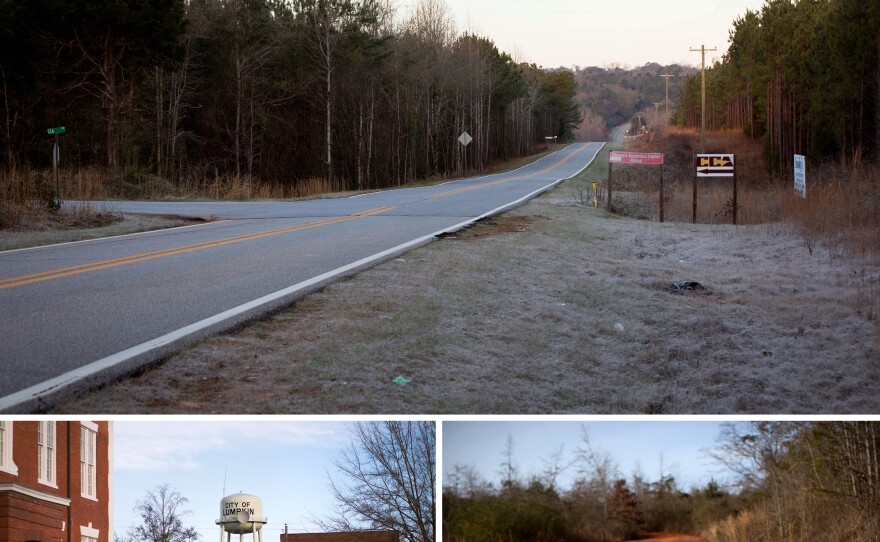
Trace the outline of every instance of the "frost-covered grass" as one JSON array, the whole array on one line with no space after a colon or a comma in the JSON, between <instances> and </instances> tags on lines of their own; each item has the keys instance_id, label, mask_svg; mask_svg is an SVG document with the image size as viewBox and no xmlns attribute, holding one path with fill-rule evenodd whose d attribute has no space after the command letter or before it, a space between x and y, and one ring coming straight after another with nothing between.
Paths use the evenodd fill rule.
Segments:
<instances>
[{"instance_id":1,"label":"frost-covered grass","mask_svg":"<svg viewBox=\"0 0 880 542\"><path fill-rule=\"evenodd\" d=\"M880 262L871 254L842 253L818 235L807 247L802 230L787 223L744 226L652 222L617 216L581 203L578 191L602 173L592 168L578 178L508 214L488 220L454 237L433 243L305 298L289 309L232 334L210 338L145 373L57 407L57 412L336 413L872 413L880 411L880 325ZM666 290L670 283L680 280L697 280L708 290L679 296ZM399 375L410 381L402 385L392 382Z\"/></svg>"}]
</instances>

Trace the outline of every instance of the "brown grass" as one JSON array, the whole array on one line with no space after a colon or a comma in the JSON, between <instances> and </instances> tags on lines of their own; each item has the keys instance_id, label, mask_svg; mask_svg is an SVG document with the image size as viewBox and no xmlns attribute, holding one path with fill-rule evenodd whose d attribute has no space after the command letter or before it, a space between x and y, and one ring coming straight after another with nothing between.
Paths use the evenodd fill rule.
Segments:
<instances>
[{"instance_id":1,"label":"brown grass","mask_svg":"<svg viewBox=\"0 0 880 542\"><path fill-rule=\"evenodd\" d=\"M707 134L706 153L732 153L736 155L738 190L738 223L748 225L772 223L789 224L803 236L805 244L810 250L818 243L827 243L835 254L862 257L880 253L880 166L867 164L858 156L816 166L807 165L807 198L803 199L793 191L793 180L789 177L772 177L764 167L760 142L748 139L737 131L722 131ZM677 222L691 222L693 211L693 155L699 149L699 133L693 130L671 129L667 139L654 133L650 139L628 142L628 149L646 152L662 152L666 147L665 182L665 220ZM656 221L659 217L659 167L617 166L614 171L615 209L622 214ZM733 194L733 180L728 178L698 179L697 223L723 224L732 222Z\"/></svg>"},{"instance_id":2,"label":"brown grass","mask_svg":"<svg viewBox=\"0 0 880 542\"><path fill-rule=\"evenodd\" d=\"M56 201L54 178L51 171L39 171L26 168L16 168L0 172L0 230L19 232L31 231L65 230L103 227L122 220L122 216L106 211L99 211L87 204L60 208Z\"/></svg>"},{"instance_id":3,"label":"brown grass","mask_svg":"<svg viewBox=\"0 0 880 542\"><path fill-rule=\"evenodd\" d=\"M871 542L876 540L877 533L880 528L880 519L869 514L848 510L840 510L833 506L823 505L815 502L802 510L788 510L783 518L767 508L773 504L767 504L729 516L711 526L702 536L710 542L749 542L760 541L797 542L801 541L820 542L835 542L844 540L854 542Z\"/></svg>"}]
</instances>

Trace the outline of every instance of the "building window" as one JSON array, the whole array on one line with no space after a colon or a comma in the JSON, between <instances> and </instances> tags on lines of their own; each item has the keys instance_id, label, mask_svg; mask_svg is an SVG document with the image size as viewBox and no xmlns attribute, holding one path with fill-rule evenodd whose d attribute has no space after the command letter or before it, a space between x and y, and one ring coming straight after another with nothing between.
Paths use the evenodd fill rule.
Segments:
<instances>
[{"instance_id":1,"label":"building window","mask_svg":"<svg viewBox=\"0 0 880 542\"><path fill-rule=\"evenodd\" d=\"M81 445L80 449L81 465L81 490L82 496L93 499L97 499L96 488L96 431L86 427L81 427Z\"/></svg>"},{"instance_id":2,"label":"building window","mask_svg":"<svg viewBox=\"0 0 880 542\"><path fill-rule=\"evenodd\" d=\"M81 538L81 542L98 542L100 535L100 533L98 529L92 527L92 523L90 523L86 526L80 525Z\"/></svg>"},{"instance_id":3,"label":"building window","mask_svg":"<svg viewBox=\"0 0 880 542\"><path fill-rule=\"evenodd\" d=\"M55 487L56 487L56 426L54 421L40 421L38 424L38 482Z\"/></svg>"},{"instance_id":4,"label":"building window","mask_svg":"<svg viewBox=\"0 0 880 542\"><path fill-rule=\"evenodd\" d=\"M0 470L14 475L18 475L18 470L12 458L13 450L12 442L13 432L13 421L0 421Z\"/></svg>"}]
</instances>

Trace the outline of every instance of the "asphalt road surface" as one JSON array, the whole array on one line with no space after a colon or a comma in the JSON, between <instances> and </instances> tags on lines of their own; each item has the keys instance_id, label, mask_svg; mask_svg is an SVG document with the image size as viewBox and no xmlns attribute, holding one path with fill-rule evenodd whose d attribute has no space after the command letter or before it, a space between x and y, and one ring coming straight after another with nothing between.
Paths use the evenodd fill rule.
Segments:
<instances>
[{"instance_id":1,"label":"asphalt road surface","mask_svg":"<svg viewBox=\"0 0 880 542\"><path fill-rule=\"evenodd\" d=\"M626 123L618 126L613 129L611 133L611 141L616 142L624 142L627 132L631 127L630 123Z\"/></svg>"},{"instance_id":2,"label":"asphalt road surface","mask_svg":"<svg viewBox=\"0 0 880 542\"><path fill-rule=\"evenodd\" d=\"M172 353L184 344L278 308L331 281L425 243L440 235L520 203L586 168L603 144L574 144L515 171L431 186L378 192L342 199L323 199L295 202L203 203L115 202L111 207L120 212L167 213L215 218L211 223L153 232L28 249L0 252L0 411L33 411L49 396L104 382Z\"/></svg>"}]
</instances>

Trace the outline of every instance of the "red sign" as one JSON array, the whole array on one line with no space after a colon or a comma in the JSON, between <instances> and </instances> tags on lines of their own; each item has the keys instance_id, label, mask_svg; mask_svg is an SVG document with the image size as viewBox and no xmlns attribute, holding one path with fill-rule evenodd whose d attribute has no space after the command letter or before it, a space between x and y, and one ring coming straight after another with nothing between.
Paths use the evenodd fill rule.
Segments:
<instances>
[{"instance_id":1,"label":"red sign","mask_svg":"<svg viewBox=\"0 0 880 542\"><path fill-rule=\"evenodd\" d=\"M664 162L664 157L663 153L643 153L633 152L611 151L609 157L609 162L613 163L630 164L657 165L662 165Z\"/></svg>"}]
</instances>

